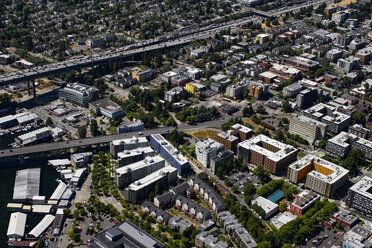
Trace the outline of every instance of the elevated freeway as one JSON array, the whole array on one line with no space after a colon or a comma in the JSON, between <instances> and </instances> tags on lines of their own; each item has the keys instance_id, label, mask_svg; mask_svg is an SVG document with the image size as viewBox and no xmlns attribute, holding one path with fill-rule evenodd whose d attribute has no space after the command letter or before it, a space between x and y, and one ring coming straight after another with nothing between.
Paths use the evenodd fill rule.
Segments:
<instances>
[{"instance_id":1,"label":"elevated freeway","mask_svg":"<svg viewBox=\"0 0 372 248\"><path fill-rule=\"evenodd\" d=\"M21 156L52 151L56 150L60 150L83 146L90 146L94 145L107 144L114 140L128 138L135 136L139 136L139 132L137 131L135 132L130 132L121 134L101 136L95 137L76 140L65 141L39 144L17 148L12 148L0 150L0 159L3 158L17 156ZM185 131L204 128L220 128L220 127L224 121L222 118L212 121L205 122L197 125L179 125L178 128L179 131ZM140 131L142 132L141 136L149 136L152 134L157 133L164 134L171 131L175 129L174 127L161 127L163 128L158 128Z\"/></svg>"},{"instance_id":2,"label":"elevated freeway","mask_svg":"<svg viewBox=\"0 0 372 248\"><path fill-rule=\"evenodd\" d=\"M297 11L302 8L317 5L330 0L312 0L295 6L272 10L267 12L258 10L247 6L243 11L252 11L255 15L249 17L245 16L240 19L218 24L212 24L206 27L195 27L182 32L178 31L165 36L156 38L146 41L139 42L130 46L119 48L113 51L108 51L102 52L92 55L84 56L80 56L61 62L53 63L28 69L20 70L0 75L0 86L28 81L33 81L34 79L42 77L55 76L69 71L78 70L82 68L111 63L118 60L124 60L128 57L146 52L152 51L166 47L171 47L186 44L195 40L209 37L222 30L231 28L232 29L239 27L247 22L260 20L256 15L266 17L279 16L289 12Z\"/></svg>"}]
</instances>

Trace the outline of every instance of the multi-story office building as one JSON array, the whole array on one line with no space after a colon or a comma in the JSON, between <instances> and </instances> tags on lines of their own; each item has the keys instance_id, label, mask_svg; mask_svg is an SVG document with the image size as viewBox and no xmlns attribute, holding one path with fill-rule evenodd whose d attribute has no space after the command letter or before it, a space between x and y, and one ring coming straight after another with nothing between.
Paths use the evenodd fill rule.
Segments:
<instances>
[{"instance_id":1,"label":"multi-story office building","mask_svg":"<svg viewBox=\"0 0 372 248\"><path fill-rule=\"evenodd\" d=\"M126 188L124 190L124 196L127 201L134 203L138 203L147 198L152 190L153 190L156 184L158 184L160 190L163 190L169 185L177 180L177 169L171 166L166 166L144 177L143 178L132 183Z\"/></svg>"},{"instance_id":2,"label":"multi-story office building","mask_svg":"<svg viewBox=\"0 0 372 248\"><path fill-rule=\"evenodd\" d=\"M217 134L216 138L219 143L223 144L225 149L235 152L236 152L237 148L237 145L239 141L239 138L231 134L231 132L222 132Z\"/></svg>"},{"instance_id":3,"label":"multi-story office building","mask_svg":"<svg viewBox=\"0 0 372 248\"><path fill-rule=\"evenodd\" d=\"M109 118L119 118L125 115L124 111L123 110L118 104L114 102L109 99L105 98L106 99L100 99L89 103L90 109L94 110L97 115L101 115L105 116Z\"/></svg>"},{"instance_id":4,"label":"multi-story office building","mask_svg":"<svg viewBox=\"0 0 372 248\"><path fill-rule=\"evenodd\" d=\"M116 183L120 189L122 189L127 186L131 183L144 177L164 167L165 165L165 161L162 157L158 156L155 156L151 157L147 157L143 160L116 169L115 177Z\"/></svg>"},{"instance_id":5,"label":"multi-story office building","mask_svg":"<svg viewBox=\"0 0 372 248\"><path fill-rule=\"evenodd\" d=\"M119 152L117 155L118 163L118 167L122 167L139 161L144 159L146 157L150 157L154 156L154 150L150 147L139 147L139 148L131 150L127 150L122 152Z\"/></svg>"},{"instance_id":6,"label":"multi-story office building","mask_svg":"<svg viewBox=\"0 0 372 248\"><path fill-rule=\"evenodd\" d=\"M242 157L244 161L256 165L263 165L267 169L273 174L277 174L281 171L285 169L290 163L294 162L297 158L297 149L290 145L285 144L278 141L270 138L264 135L258 135L258 136L242 142L238 144L238 156Z\"/></svg>"},{"instance_id":7,"label":"multi-story office building","mask_svg":"<svg viewBox=\"0 0 372 248\"><path fill-rule=\"evenodd\" d=\"M372 214L372 178L365 176L355 184L348 190L347 203L349 206L370 214Z\"/></svg>"},{"instance_id":8,"label":"multi-story office building","mask_svg":"<svg viewBox=\"0 0 372 248\"><path fill-rule=\"evenodd\" d=\"M296 104L298 108L303 109L304 109L312 105L315 100L316 102L318 95L318 90L315 88L307 88L303 90L296 96Z\"/></svg>"},{"instance_id":9,"label":"multi-story office building","mask_svg":"<svg viewBox=\"0 0 372 248\"><path fill-rule=\"evenodd\" d=\"M310 59L305 58L297 56L296 56L287 60L287 64L290 65L291 65L304 72L309 72L309 71L317 69L319 65L319 63Z\"/></svg>"},{"instance_id":10,"label":"multi-story office building","mask_svg":"<svg viewBox=\"0 0 372 248\"><path fill-rule=\"evenodd\" d=\"M183 155L179 153L179 151L170 144L162 135L158 134L152 134L150 137L150 143L153 149L163 156L168 163L172 166L176 168L179 174L182 175L186 174L189 170L189 161Z\"/></svg>"},{"instance_id":11,"label":"multi-story office building","mask_svg":"<svg viewBox=\"0 0 372 248\"><path fill-rule=\"evenodd\" d=\"M365 158L372 159L372 142L366 139L361 138L353 134L349 134L345 132L341 132L341 133L327 141L326 150L329 154L338 157L346 157L350 150L354 149L358 149L362 150L365 154Z\"/></svg>"},{"instance_id":12,"label":"multi-story office building","mask_svg":"<svg viewBox=\"0 0 372 248\"><path fill-rule=\"evenodd\" d=\"M205 200L214 213L218 213L225 210L226 206L224 202L216 192L206 183L198 177L196 176L190 176L188 180L188 184L196 191L203 200Z\"/></svg>"},{"instance_id":13,"label":"multi-story office building","mask_svg":"<svg viewBox=\"0 0 372 248\"><path fill-rule=\"evenodd\" d=\"M351 122L351 117L345 114L338 112L336 107L321 103L318 104L304 111L303 114L308 117L322 122L326 124L327 124L327 131L329 132L336 133L336 134L347 129L349 126Z\"/></svg>"},{"instance_id":14,"label":"multi-story office building","mask_svg":"<svg viewBox=\"0 0 372 248\"><path fill-rule=\"evenodd\" d=\"M293 183L297 183L303 179L306 178L305 186L310 189L320 194L324 195L328 197L332 196L335 192L347 182L348 178L349 171L342 167L320 158L313 155L307 155L301 159L291 164L288 168L287 174L287 178Z\"/></svg>"},{"instance_id":15,"label":"multi-story office building","mask_svg":"<svg viewBox=\"0 0 372 248\"><path fill-rule=\"evenodd\" d=\"M310 118L305 116L295 116L297 117L293 117L290 121L289 128L289 133L298 135L303 138L307 140L310 144L314 144L316 140L320 140L324 138L327 132L327 125L319 121Z\"/></svg>"},{"instance_id":16,"label":"multi-story office building","mask_svg":"<svg viewBox=\"0 0 372 248\"><path fill-rule=\"evenodd\" d=\"M230 86L226 88L226 94L231 97L237 98L241 98L243 95L244 89L247 87L245 83L241 82L238 83Z\"/></svg>"},{"instance_id":17,"label":"multi-story office building","mask_svg":"<svg viewBox=\"0 0 372 248\"><path fill-rule=\"evenodd\" d=\"M165 93L165 101L172 102L174 99L175 101L176 96L180 95L184 90L181 86L176 86L178 87L173 88L166 92Z\"/></svg>"},{"instance_id":18,"label":"multi-story office building","mask_svg":"<svg viewBox=\"0 0 372 248\"><path fill-rule=\"evenodd\" d=\"M334 49L329 50L326 55L326 58L330 60L331 61L335 61L343 57L343 52L342 50L338 48L334 48Z\"/></svg>"},{"instance_id":19,"label":"multi-story office building","mask_svg":"<svg viewBox=\"0 0 372 248\"><path fill-rule=\"evenodd\" d=\"M127 150L132 150L141 147L147 147L148 145L148 141L146 137L137 137L133 136L132 138L116 140L113 140L110 144L110 151L114 158L116 158L118 153Z\"/></svg>"},{"instance_id":20,"label":"multi-story office building","mask_svg":"<svg viewBox=\"0 0 372 248\"><path fill-rule=\"evenodd\" d=\"M307 191L307 190L298 194L291 204L287 207L287 211L297 216L300 216L304 214L310 207L314 205L315 201L319 199L320 198L318 195L311 191Z\"/></svg>"},{"instance_id":21,"label":"multi-story office building","mask_svg":"<svg viewBox=\"0 0 372 248\"><path fill-rule=\"evenodd\" d=\"M283 95L291 98L294 97L295 97L302 91L304 87L299 83L293 83L283 88Z\"/></svg>"},{"instance_id":22,"label":"multi-story office building","mask_svg":"<svg viewBox=\"0 0 372 248\"><path fill-rule=\"evenodd\" d=\"M251 96L256 97L254 98L260 99L267 93L269 89L269 86L270 85L259 82L255 82L251 81L250 83L249 81L249 87L248 85L249 90L248 94Z\"/></svg>"},{"instance_id":23,"label":"multi-story office building","mask_svg":"<svg viewBox=\"0 0 372 248\"><path fill-rule=\"evenodd\" d=\"M226 150L220 150L217 155L211 158L210 163L210 169L213 174L216 174L218 169L222 162L226 161L230 161L233 160L234 156L234 154L232 151Z\"/></svg>"},{"instance_id":24,"label":"multi-story office building","mask_svg":"<svg viewBox=\"0 0 372 248\"><path fill-rule=\"evenodd\" d=\"M92 241L88 247L91 248L115 248L122 247L145 248L163 248L166 246L158 240L154 238L144 231L135 225L128 221L125 221L118 224L111 228L99 233L95 236L94 236Z\"/></svg>"},{"instance_id":25,"label":"multi-story office building","mask_svg":"<svg viewBox=\"0 0 372 248\"><path fill-rule=\"evenodd\" d=\"M370 130L366 128L359 124L354 124L353 126L349 126L348 133L351 134L356 135L356 136L364 139L368 139L369 138Z\"/></svg>"},{"instance_id":26,"label":"multi-story office building","mask_svg":"<svg viewBox=\"0 0 372 248\"><path fill-rule=\"evenodd\" d=\"M280 78L284 80L295 79L299 78L301 75L302 74L300 70L295 68L291 66L274 63L270 69L268 70L275 74Z\"/></svg>"},{"instance_id":27,"label":"multi-story office building","mask_svg":"<svg viewBox=\"0 0 372 248\"><path fill-rule=\"evenodd\" d=\"M85 107L88 107L89 102L97 100L99 97L99 93L98 89L89 86L84 84L76 83L68 83L65 88L61 89L58 90L58 92L59 98L66 99L64 100L69 101Z\"/></svg>"},{"instance_id":28,"label":"multi-story office building","mask_svg":"<svg viewBox=\"0 0 372 248\"><path fill-rule=\"evenodd\" d=\"M347 57L349 58L344 58L338 59L336 69L337 71L342 72L348 73L359 68L360 62L360 58L356 57Z\"/></svg>"},{"instance_id":29,"label":"multi-story office building","mask_svg":"<svg viewBox=\"0 0 372 248\"><path fill-rule=\"evenodd\" d=\"M253 130L252 129L245 126L241 124L238 123L231 126L231 130L232 130L234 135L240 138L240 141L243 141L251 138L253 134Z\"/></svg>"},{"instance_id":30,"label":"multi-story office building","mask_svg":"<svg viewBox=\"0 0 372 248\"><path fill-rule=\"evenodd\" d=\"M89 162L93 155L92 152L87 152L83 153L76 153L72 154L70 158L71 158L71 164L76 167L81 167L85 166Z\"/></svg>"},{"instance_id":31,"label":"multi-story office building","mask_svg":"<svg viewBox=\"0 0 372 248\"><path fill-rule=\"evenodd\" d=\"M212 158L217 155L218 152L223 150L224 146L220 143L216 141L209 138L200 141L196 143L195 147L195 151L197 159L201 163L208 168L210 167L211 158Z\"/></svg>"},{"instance_id":32,"label":"multi-story office building","mask_svg":"<svg viewBox=\"0 0 372 248\"><path fill-rule=\"evenodd\" d=\"M135 119L130 123L128 123L121 126L117 127L118 133L132 132L144 130L144 124L142 120L135 120Z\"/></svg>"},{"instance_id":33,"label":"multi-story office building","mask_svg":"<svg viewBox=\"0 0 372 248\"><path fill-rule=\"evenodd\" d=\"M361 65L362 64L368 64L372 59L372 47L369 46L369 47L364 48L359 50L355 55L356 57L360 58Z\"/></svg>"}]
</instances>

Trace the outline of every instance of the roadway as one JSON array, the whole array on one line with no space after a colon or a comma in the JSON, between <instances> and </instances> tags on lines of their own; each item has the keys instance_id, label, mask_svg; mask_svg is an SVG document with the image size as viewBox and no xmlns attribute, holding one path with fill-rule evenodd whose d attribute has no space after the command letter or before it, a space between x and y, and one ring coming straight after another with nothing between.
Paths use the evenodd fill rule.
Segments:
<instances>
[{"instance_id":1,"label":"roadway","mask_svg":"<svg viewBox=\"0 0 372 248\"><path fill-rule=\"evenodd\" d=\"M259 17L255 16L245 17L240 19L218 24L214 24L204 27L198 27L182 32L179 34L171 33L166 36L156 38L146 41L142 41L130 46L119 48L113 51L100 52L94 55L80 56L75 57L69 60L64 61L31 68L8 73L0 75L0 85L5 85L27 81L31 81L37 78L57 75L69 71L82 69L81 68L104 64L142 53L152 51L166 47L171 47L186 44L198 39L206 38L211 36L222 30L239 27L245 23L248 22L259 20ZM289 12L297 11L302 8L316 5L331 0L319 0L317 1L310 1L291 7L287 7L279 9L271 10L267 12L260 11L250 7L245 8L243 12L249 10L255 13L266 17L271 16L279 16Z\"/></svg>"},{"instance_id":2,"label":"roadway","mask_svg":"<svg viewBox=\"0 0 372 248\"><path fill-rule=\"evenodd\" d=\"M45 143L23 147L0 150L0 158L10 157L15 156L21 156L29 154L39 153L51 151L56 150L74 148L72 147L87 146L101 144L106 144L114 140L128 138L139 135L139 131L134 132L129 132L120 134L101 136L95 137L76 140L64 141L59 142ZM178 126L178 131L186 131L195 129L210 128L220 128L225 121L223 117L215 120L206 122L200 123L196 125L191 125L183 124ZM158 133L163 134L171 131L175 129L174 127L163 127L159 128L140 131L143 133L141 136L150 136L151 134Z\"/></svg>"}]
</instances>

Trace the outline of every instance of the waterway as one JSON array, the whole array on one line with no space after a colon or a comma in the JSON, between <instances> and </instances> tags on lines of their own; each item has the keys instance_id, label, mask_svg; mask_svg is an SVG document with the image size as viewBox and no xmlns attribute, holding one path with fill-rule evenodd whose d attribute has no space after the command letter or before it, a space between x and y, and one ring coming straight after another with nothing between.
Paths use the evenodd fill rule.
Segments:
<instances>
[{"instance_id":1,"label":"waterway","mask_svg":"<svg viewBox=\"0 0 372 248\"><path fill-rule=\"evenodd\" d=\"M5 168L1 164L0 169L0 188L0 247L7 247L7 240L8 240L6 235L9 222L10 214L7 210L7 204L12 201L13 194L13 190L15 179L15 174L17 170L31 168L41 168L40 195L46 196L47 199L51 196L58 184L56 180L59 176L59 174L52 166L48 166L46 161L39 164L30 165L14 168ZM36 226L43 217L44 216L38 216L31 213L27 213L27 225L25 233L27 234L32 228ZM0 137L0 144L3 141Z\"/></svg>"}]
</instances>

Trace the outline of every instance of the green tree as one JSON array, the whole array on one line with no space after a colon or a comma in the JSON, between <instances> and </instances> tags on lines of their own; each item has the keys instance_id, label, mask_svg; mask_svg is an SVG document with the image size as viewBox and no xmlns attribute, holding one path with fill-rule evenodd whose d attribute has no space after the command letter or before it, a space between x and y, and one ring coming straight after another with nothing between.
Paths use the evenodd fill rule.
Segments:
<instances>
[{"instance_id":1,"label":"green tree","mask_svg":"<svg viewBox=\"0 0 372 248\"><path fill-rule=\"evenodd\" d=\"M90 128L91 134L94 138L95 137L98 135L98 125L96 120L94 119L92 119L90 124Z\"/></svg>"},{"instance_id":2,"label":"green tree","mask_svg":"<svg viewBox=\"0 0 372 248\"><path fill-rule=\"evenodd\" d=\"M359 124L364 125L366 120L366 113L362 112L364 111L355 111L352 115L352 124Z\"/></svg>"},{"instance_id":3,"label":"green tree","mask_svg":"<svg viewBox=\"0 0 372 248\"><path fill-rule=\"evenodd\" d=\"M45 125L48 126L52 126L53 124L53 123L50 117L49 116L45 122Z\"/></svg>"},{"instance_id":4,"label":"green tree","mask_svg":"<svg viewBox=\"0 0 372 248\"><path fill-rule=\"evenodd\" d=\"M279 205L279 210L280 212L284 212L285 211L287 207L287 203L285 202L281 202Z\"/></svg>"},{"instance_id":5,"label":"green tree","mask_svg":"<svg viewBox=\"0 0 372 248\"><path fill-rule=\"evenodd\" d=\"M253 104L250 104L242 110L244 111L242 112L244 117L250 117L255 113L253 108L252 105Z\"/></svg>"},{"instance_id":6,"label":"green tree","mask_svg":"<svg viewBox=\"0 0 372 248\"><path fill-rule=\"evenodd\" d=\"M358 168L366 165L365 158L365 152L359 149L354 149L350 151L347 157L342 163L341 165L345 168L349 170L352 175L357 175L359 169Z\"/></svg>"},{"instance_id":7,"label":"green tree","mask_svg":"<svg viewBox=\"0 0 372 248\"><path fill-rule=\"evenodd\" d=\"M85 126L81 126L83 127L79 127L78 130L78 134L80 139L86 138L87 131Z\"/></svg>"},{"instance_id":8,"label":"green tree","mask_svg":"<svg viewBox=\"0 0 372 248\"><path fill-rule=\"evenodd\" d=\"M292 109L288 100L285 100L283 103L282 107L282 111L285 113L288 113L292 111Z\"/></svg>"}]
</instances>

